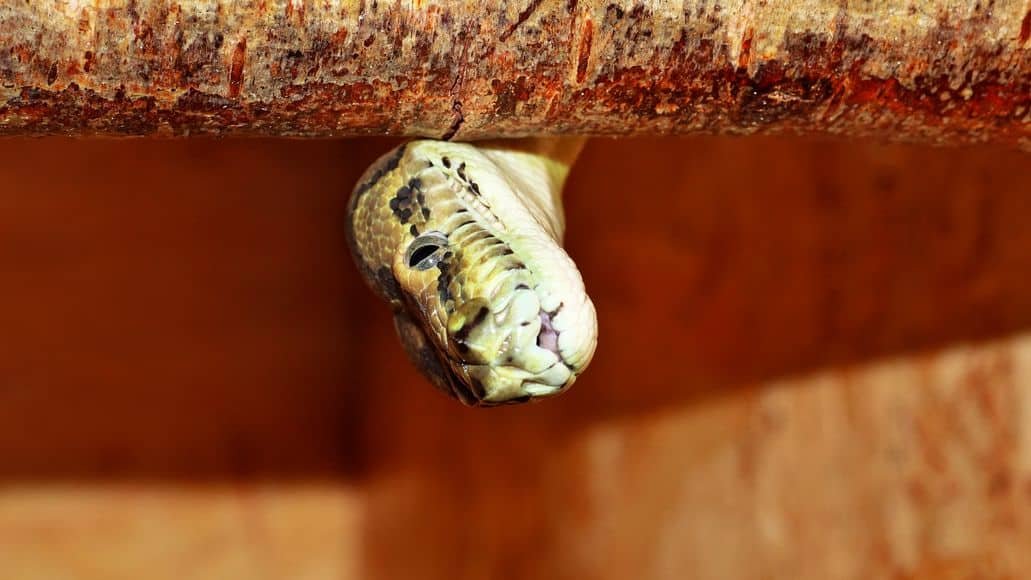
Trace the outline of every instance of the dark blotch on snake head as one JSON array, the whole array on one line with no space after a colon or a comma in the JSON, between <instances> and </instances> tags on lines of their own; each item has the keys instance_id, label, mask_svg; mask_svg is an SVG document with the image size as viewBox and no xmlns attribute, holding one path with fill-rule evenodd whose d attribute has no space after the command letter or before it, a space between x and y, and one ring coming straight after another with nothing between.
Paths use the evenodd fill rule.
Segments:
<instances>
[{"instance_id":1,"label":"dark blotch on snake head","mask_svg":"<svg viewBox=\"0 0 1031 580\"><path fill-rule=\"evenodd\" d=\"M416 368L429 379L432 384L447 395L457 398L466 405L476 405L483 395L478 397L465 386L461 377L456 376L448 364L440 359L440 354L426 335L421 325L414 320L404 311L397 311L394 317L395 329L405 352Z\"/></svg>"}]
</instances>

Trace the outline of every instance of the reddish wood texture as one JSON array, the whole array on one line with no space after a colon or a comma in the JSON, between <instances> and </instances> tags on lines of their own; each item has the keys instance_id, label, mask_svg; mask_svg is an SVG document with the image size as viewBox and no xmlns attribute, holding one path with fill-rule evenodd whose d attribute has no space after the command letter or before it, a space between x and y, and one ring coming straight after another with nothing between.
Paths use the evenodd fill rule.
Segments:
<instances>
[{"instance_id":1,"label":"reddish wood texture","mask_svg":"<svg viewBox=\"0 0 1031 580\"><path fill-rule=\"evenodd\" d=\"M469 0L395 2L286 0L251 2L220 0L43 0L0 3L0 134L128 134L415 135L466 139L552 133L610 134L759 133L802 132L949 143L986 142L1031 147L1031 48L1026 37L1030 11L1025 0L928 0L849 2L834 0L767 0L755 3L558 0L486 3Z\"/></svg>"},{"instance_id":2,"label":"reddish wood texture","mask_svg":"<svg viewBox=\"0 0 1031 580\"><path fill-rule=\"evenodd\" d=\"M41 141L0 143L0 271L4 295L0 307L0 563L6 576L21 578L714 578L1021 578L1031 564L1031 256L1030 167L1024 155L998 150L933 150L756 139L593 141L573 174L568 199L569 243L598 307L602 340L595 363L567 395L539 405L487 410L463 409L424 383L403 359L386 310L362 285L346 253L341 224L346 197L359 172L390 142L190 141L103 142Z\"/></svg>"}]
</instances>

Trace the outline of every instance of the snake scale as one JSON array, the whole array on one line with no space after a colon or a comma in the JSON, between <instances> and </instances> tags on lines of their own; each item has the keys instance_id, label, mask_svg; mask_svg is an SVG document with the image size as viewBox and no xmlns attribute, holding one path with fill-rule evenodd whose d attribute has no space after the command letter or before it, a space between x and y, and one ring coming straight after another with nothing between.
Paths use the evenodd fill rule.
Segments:
<instances>
[{"instance_id":1,"label":"snake scale","mask_svg":"<svg viewBox=\"0 0 1031 580\"><path fill-rule=\"evenodd\" d=\"M398 146L371 165L352 192L347 225L349 247L365 281L392 307L396 331L410 360L435 386L468 406L488 406L524 402L557 394L569 387L593 358L597 337L596 313L576 266L561 246L564 227L561 194L567 175L583 144L581 139L524 139L476 144L417 139Z\"/></svg>"}]
</instances>

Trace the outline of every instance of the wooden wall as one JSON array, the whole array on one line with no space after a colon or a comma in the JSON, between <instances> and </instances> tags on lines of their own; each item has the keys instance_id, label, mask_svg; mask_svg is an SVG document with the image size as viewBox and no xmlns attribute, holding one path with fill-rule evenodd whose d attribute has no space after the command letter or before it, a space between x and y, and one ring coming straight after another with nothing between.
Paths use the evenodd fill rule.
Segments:
<instances>
[{"instance_id":1,"label":"wooden wall","mask_svg":"<svg viewBox=\"0 0 1031 580\"><path fill-rule=\"evenodd\" d=\"M0 149L0 576L19 579L200 578L652 579L709 578L1021 578L1031 566L1031 157L1003 150L944 150L759 139L596 141L589 146L568 191L569 249L580 265L599 312L602 340L594 364L568 395L543 404L490 410L465 410L424 384L401 355L386 310L360 282L345 250L341 225L347 193L363 167L391 144L386 141L3 141Z\"/></svg>"}]
</instances>

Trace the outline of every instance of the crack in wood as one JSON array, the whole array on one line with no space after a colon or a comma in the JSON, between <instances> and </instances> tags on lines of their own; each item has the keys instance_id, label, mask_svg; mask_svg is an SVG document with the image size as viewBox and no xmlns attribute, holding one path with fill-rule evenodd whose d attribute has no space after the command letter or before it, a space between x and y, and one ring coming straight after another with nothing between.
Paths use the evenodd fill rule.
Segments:
<instances>
[{"instance_id":1,"label":"crack in wood","mask_svg":"<svg viewBox=\"0 0 1031 580\"><path fill-rule=\"evenodd\" d=\"M530 4L518 15L516 22L509 26L499 37L499 41L505 41L513 34L515 30L525 22L533 12L535 12L543 0L531 0Z\"/></svg>"},{"instance_id":2,"label":"crack in wood","mask_svg":"<svg viewBox=\"0 0 1031 580\"><path fill-rule=\"evenodd\" d=\"M455 101L452 106L452 110L457 116L455 120L449 128L447 132L441 137L441 140L449 141L457 134L465 120L462 109L462 105L461 101Z\"/></svg>"}]
</instances>

